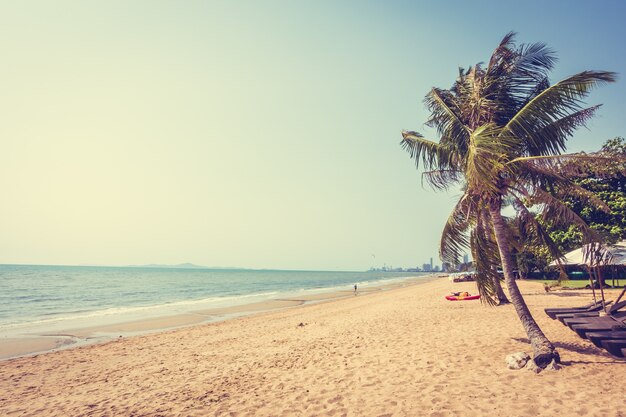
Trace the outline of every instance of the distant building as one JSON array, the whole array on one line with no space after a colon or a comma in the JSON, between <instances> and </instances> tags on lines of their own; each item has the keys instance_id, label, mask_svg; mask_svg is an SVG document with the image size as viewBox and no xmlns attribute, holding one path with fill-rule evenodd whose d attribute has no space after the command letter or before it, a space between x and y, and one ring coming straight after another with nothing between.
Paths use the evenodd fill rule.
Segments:
<instances>
[{"instance_id":1,"label":"distant building","mask_svg":"<svg viewBox=\"0 0 626 417\"><path fill-rule=\"evenodd\" d=\"M423 263L422 270L425 272L430 272L432 271L431 264L425 263L424 265Z\"/></svg>"},{"instance_id":2,"label":"distant building","mask_svg":"<svg viewBox=\"0 0 626 417\"><path fill-rule=\"evenodd\" d=\"M464 254L463 259L463 263L466 264L469 262L469 258L468 254Z\"/></svg>"}]
</instances>

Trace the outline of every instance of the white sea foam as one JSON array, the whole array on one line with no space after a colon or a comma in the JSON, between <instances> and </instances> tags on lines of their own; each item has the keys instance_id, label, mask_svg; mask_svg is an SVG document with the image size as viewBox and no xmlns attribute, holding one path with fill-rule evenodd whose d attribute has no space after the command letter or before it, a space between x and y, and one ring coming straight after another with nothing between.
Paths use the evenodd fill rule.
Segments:
<instances>
[{"instance_id":1,"label":"white sea foam","mask_svg":"<svg viewBox=\"0 0 626 417\"><path fill-rule=\"evenodd\" d=\"M23 327L38 326L55 323L71 321L81 321L89 319L102 318L113 316L133 317L137 315L144 317L149 317L154 315L159 316L170 313L175 314L185 313L192 310L190 309L228 307L246 304L252 301L261 301L272 298L280 292L266 292L264 293L246 294L240 295L217 297L211 297L195 300L185 300L174 302L155 305L124 307L114 307L101 310L88 311L84 312L74 312L47 318L42 318L20 322L16 322L0 323L0 332L5 329L15 329Z\"/></svg>"}]
</instances>

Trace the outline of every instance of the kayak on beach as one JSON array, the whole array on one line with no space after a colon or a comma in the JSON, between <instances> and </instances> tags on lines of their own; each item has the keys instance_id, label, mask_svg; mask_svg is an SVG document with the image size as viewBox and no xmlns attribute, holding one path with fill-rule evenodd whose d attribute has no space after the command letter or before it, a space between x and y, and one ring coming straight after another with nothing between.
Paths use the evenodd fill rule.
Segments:
<instances>
[{"instance_id":1,"label":"kayak on beach","mask_svg":"<svg viewBox=\"0 0 626 417\"><path fill-rule=\"evenodd\" d=\"M453 293L449 295L445 296L445 299L449 301L458 301L475 300L480 298L480 295L470 295L470 294L466 292L462 292L460 293Z\"/></svg>"}]
</instances>

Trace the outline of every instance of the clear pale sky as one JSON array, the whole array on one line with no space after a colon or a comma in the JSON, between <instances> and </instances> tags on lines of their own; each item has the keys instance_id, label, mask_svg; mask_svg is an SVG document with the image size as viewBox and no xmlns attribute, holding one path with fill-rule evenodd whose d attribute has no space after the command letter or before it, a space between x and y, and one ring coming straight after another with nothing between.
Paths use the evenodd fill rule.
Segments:
<instances>
[{"instance_id":1,"label":"clear pale sky","mask_svg":"<svg viewBox=\"0 0 626 417\"><path fill-rule=\"evenodd\" d=\"M439 193L422 186L419 173L399 144L402 128L432 133L423 126L428 114L421 100L432 86L450 88L460 67L486 61L504 34L515 29L520 43L543 41L557 51L560 59L552 81L585 69L619 71L620 82L593 92L588 104L605 103L595 120L569 143L571 151L597 150L606 139L626 134L626 1L482 1L478 4L464 1L33 1L3 2L0 6L0 193L0 263L113 265L191 262L204 265L259 268L364 270L374 265L415 266L436 258L440 232L458 194Z\"/></svg>"}]
</instances>

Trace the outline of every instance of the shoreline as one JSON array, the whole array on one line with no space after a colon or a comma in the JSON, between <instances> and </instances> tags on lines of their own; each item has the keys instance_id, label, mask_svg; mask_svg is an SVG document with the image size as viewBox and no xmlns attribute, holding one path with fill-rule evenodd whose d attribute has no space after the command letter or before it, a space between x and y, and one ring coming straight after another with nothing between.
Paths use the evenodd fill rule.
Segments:
<instances>
[{"instance_id":1,"label":"shoreline","mask_svg":"<svg viewBox=\"0 0 626 417\"><path fill-rule=\"evenodd\" d=\"M319 292L307 293L295 292L290 296L246 303L229 306L199 309L173 314L166 314L138 319L122 320L94 325L72 326L60 326L50 331L25 332L20 334L0 337L0 362L12 359L107 342L112 340L152 334L178 329L230 320L236 318L293 308L345 298L355 295L353 291L336 289L332 287L325 291L321 288ZM390 283L385 280L371 282L363 288L358 289L358 295L365 295L375 292L424 283L437 278L438 273L419 276L409 277Z\"/></svg>"}]
</instances>

